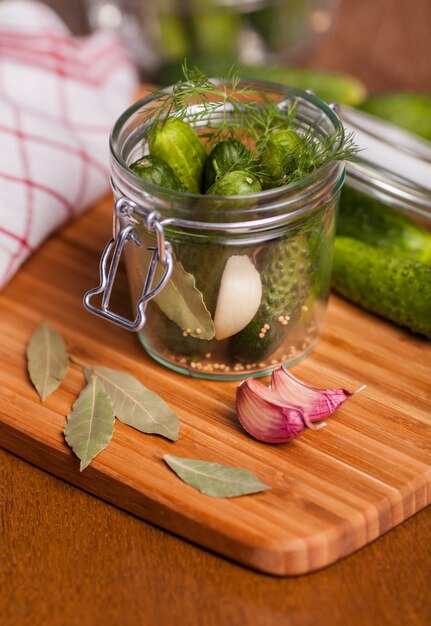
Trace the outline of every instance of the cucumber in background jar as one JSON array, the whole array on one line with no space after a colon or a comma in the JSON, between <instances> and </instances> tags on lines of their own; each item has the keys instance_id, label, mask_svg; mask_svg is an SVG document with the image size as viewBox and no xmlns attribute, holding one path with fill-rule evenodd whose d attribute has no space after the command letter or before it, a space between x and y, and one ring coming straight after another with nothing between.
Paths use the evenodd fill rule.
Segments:
<instances>
[{"instance_id":1,"label":"cucumber in background jar","mask_svg":"<svg viewBox=\"0 0 431 626\"><path fill-rule=\"evenodd\" d=\"M235 5L231 6L215 0L199 0L191 2L170 2L162 7L158 7L158 24L159 44L162 57L165 61L175 64L181 64L185 58L194 60L191 64L204 68L206 62L210 64L214 62L223 63L223 74L227 71L235 60L241 26L241 17Z\"/></svg>"}]
</instances>

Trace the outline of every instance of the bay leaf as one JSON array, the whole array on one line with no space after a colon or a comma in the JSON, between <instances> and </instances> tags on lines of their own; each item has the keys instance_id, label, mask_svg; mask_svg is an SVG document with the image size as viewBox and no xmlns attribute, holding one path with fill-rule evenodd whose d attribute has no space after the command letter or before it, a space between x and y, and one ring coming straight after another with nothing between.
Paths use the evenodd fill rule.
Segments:
<instances>
[{"instance_id":1,"label":"bay leaf","mask_svg":"<svg viewBox=\"0 0 431 626\"><path fill-rule=\"evenodd\" d=\"M215 327L210 313L205 305L202 293L197 289L194 276L186 272L180 262L176 262L170 279L164 288L154 299L154 300L165 315L179 326L183 330L190 329L190 335L197 338L205 340L211 340L215 335ZM157 273L161 271L159 267L156 273L156 279L162 278Z\"/></svg>"},{"instance_id":2,"label":"bay leaf","mask_svg":"<svg viewBox=\"0 0 431 626\"><path fill-rule=\"evenodd\" d=\"M101 382L112 403L116 417L121 421L145 433L158 434L174 441L178 438L179 426L178 418L165 401L156 394L147 388L134 377L126 373L95 365L90 368L93 373Z\"/></svg>"},{"instance_id":3,"label":"bay leaf","mask_svg":"<svg viewBox=\"0 0 431 626\"><path fill-rule=\"evenodd\" d=\"M64 433L66 441L81 461L80 466L80 471L86 468L94 457L108 445L112 437L114 428L114 413L111 401L105 391L101 382L96 376L92 376L90 380L73 405L72 412L68 415Z\"/></svg>"},{"instance_id":4,"label":"bay leaf","mask_svg":"<svg viewBox=\"0 0 431 626\"><path fill-rule=\"evenodd\" d=\"M230 498L260 492L271 488L262 483L249 471L238 467L228 466L217 463L172 456L173 455L164 455L164 460L173 471L185 482L202 493L213 497Z\"/></svg>"},{"instance_id":5,"label":"bay leaf","mask_svg":"<svg viewBox=\"0 0 431 626\"><path fill-rule=\"evenodd\" d=\"M30 378L42 401L59 386L67 372L68 366L68 354L63 340L59 333L50 326L47 322L43 322L34 332L31 337L27 347L27 352L28 370Z\"/></svg>"}]
</instances>

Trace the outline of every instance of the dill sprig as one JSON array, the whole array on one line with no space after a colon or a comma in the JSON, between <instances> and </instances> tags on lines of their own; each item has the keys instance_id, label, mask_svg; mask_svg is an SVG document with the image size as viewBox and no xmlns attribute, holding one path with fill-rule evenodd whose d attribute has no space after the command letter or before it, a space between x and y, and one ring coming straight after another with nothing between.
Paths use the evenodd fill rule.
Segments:
<instances>
[{"instance_id":1,"label":"dill sprig","mask_svg":"<svg viewBox=\"0 0 431 626\"><path fill-rule=\"evenodd\" d=\"M143 113L148 133L152 132L171 116L181 119L187 118L188 122L193 124L205 122L207 126L199 134L213 144L221 139L243 137L246 133L252 141L261 143L272 127L289 127L294 117L294 104L288 104L283 108L266 94L259 93L262 102L256 102L256 90L252 83L241 85L242 78L231 69L226 78L213 80L198 68L189 68L185 61L182 68L184 79L180 80L169 90L152 90L158 98L153 105L146 108ZM221 116L215 125L210 120L215 111Z\"/></svg>"},{"instance_id":2,"label":"dill sprig","mask_svg":"<svg viewBox=\"0 0 431 626\"><path fill-rule=\"evenodd\" d=\"M240 99L251 96L252 90L245 86L239 87L240 77L232 72L224 79L214 81L210 79L198 67L188 68L186 61L182 67L184 79L177 82L169 91L163 90L153 90L153 94L157 96L155 103L144 110L144 121L147 125L147 133L151 133L166 121L171 116L181 119L187 118L187 122L194 123L205 121L211 127L211 116L215 111L222 112L223 118L219 123L219 127L213 130L213 134L222 132L228 135L233 133L232 129L239 124L233 122L229 123L230 112L238 113ZM242 111L239 116L244 120L244 115Z\"/></svg>"},{"instance_id":3,"label":"dill sprig","mask_svg":"<svg viewBox=\"0 0 431 626\"><path fill-rule=\"evenodd\" d=\"M208 146L209 150L219 142L229 139L238 139L246 146L250 157L241 167L261 180L266 188L286 185L307 176L327 163L354 157L357 151L352 134L345 137L341 132L323 137L312 130L305 131L296 120L296 100L278 102L265 93L258 91L253 83L242 82L242 78L231 69L227 76L221 79L211 79L197 67L189 67L185 61L182 68L184 78L167 90L153 90L158 99L143 111L143 119L148 137L172 117L181 119L194 126L198 134ZM272 133L276 129L294 130L299 138L297 146L286 154L283 163L283 176L277 180L271 179L264 165L265 150Z\"/></svg>"},{"instance_id":4,"label":"dill sprig","mask_svg":"<svg viewBox=\"0 0 431 626\"><path fill-rule=\"evenodd\" d=\"M301 179L317 170L327 164L334 161L343 161L347 159L351 160L355 158L359 147L355 144L353 132L346 135L342 132L337 132L330 135L318 137L310 131L302 135L299 135L299 141L293 150L287 153L284 158L283 169L284 173L281 179L274 181L275 186L286 185Z\"/></svg>"}]
</instances>

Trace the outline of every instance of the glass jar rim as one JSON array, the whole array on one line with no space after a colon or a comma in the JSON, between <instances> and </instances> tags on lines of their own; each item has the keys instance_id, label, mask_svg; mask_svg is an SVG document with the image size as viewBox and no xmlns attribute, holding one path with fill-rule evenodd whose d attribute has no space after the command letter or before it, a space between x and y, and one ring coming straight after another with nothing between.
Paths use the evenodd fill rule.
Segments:
<instances>
[{"instance_id":1,"label":"glass jar rim","mask_svg":"<svg viewBox=\"0 0 431 626\"><path fill-rule=\"evenodd\" d=\"M241 206L245 201L254 202L276 201L281 195L298 193L305 196L309 190L319 187L319 183L337 175L340 161L332 161L325 164L306 176L289 184L246 195L211 196L163 188L157 185L145 181L132 171L123 157L119 146L120 136L124 126L134 115L151 102L156 101L162 94L172 92L173 85L151 93L135 102L122 113L115 123L111 131L109 141L112 166L120 176L124 177L129 184L145 194L156 196L168 194L172 201L184 205L201 201L212 203L222 200L228 200L233 206L235 211L235 205ZM268 81L242 79L240 85L255 88L259 90L270 90L295 101L303 100L321 111L322 121L325 117L334 127L333 134L338 133L340 145L344 139L344 129L340 118L334 109L311 93L292 87ZM216 84L222 79L213 78L209 79Z\"/></svg>"}]
</instances>

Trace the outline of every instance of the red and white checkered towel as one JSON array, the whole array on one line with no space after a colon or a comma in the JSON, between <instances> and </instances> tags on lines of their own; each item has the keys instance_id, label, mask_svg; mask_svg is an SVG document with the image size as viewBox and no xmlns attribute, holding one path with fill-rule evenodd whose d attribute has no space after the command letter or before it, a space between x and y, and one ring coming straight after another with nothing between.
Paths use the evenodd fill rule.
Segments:
<instances>
[{"instance_id":1,"label":"red and white checkered towel","mask_svg":"<svg viewBox=\"0 0 431 626\"><path fill-rule=\"evenodd\" d=\"M137 84L137 75L124 48L110 33L97 33L85 38L74 38L59 18L47 6L28 0L6 0L0 3L0 288L5 285L22 263L53 230L76 215L107 191L109 185L108 164L108 140L110 128L117 117L132 100Z\"/></svg>"}]
</instances>

